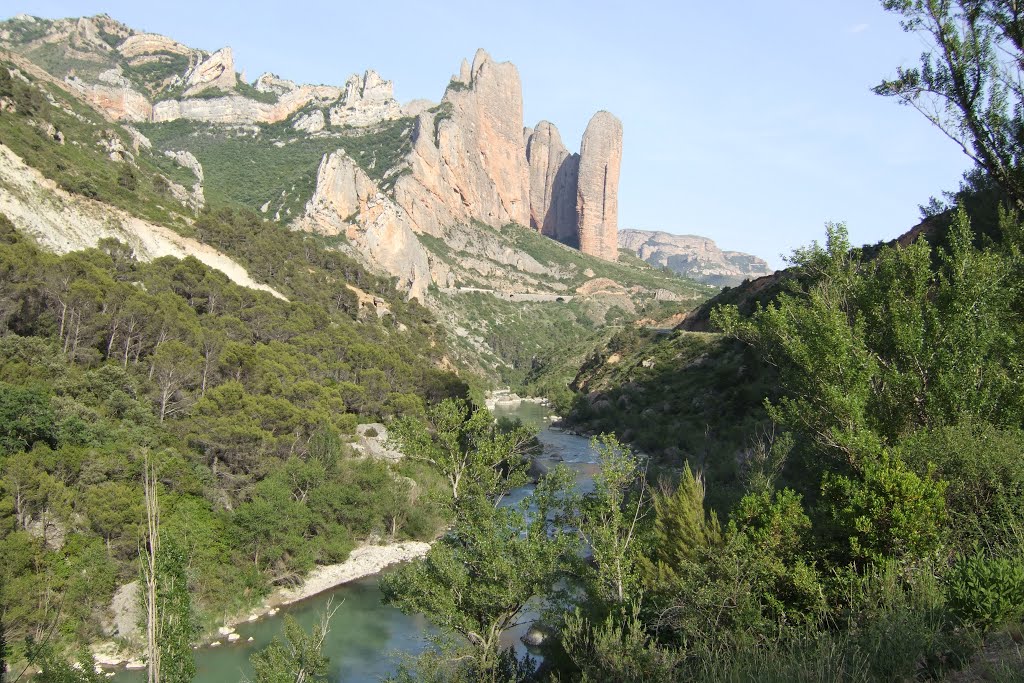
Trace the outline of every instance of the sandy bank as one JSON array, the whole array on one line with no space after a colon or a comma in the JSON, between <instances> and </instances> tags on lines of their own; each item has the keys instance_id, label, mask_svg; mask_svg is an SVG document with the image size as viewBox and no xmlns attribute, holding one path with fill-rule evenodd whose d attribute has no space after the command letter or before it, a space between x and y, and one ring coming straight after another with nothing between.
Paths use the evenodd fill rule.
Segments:
<instances>
[{"instance_id":1,"label":"sandy bank","mask_svg":"<svg viewBox=\"0 0 1024 683\"><path fill-rule=\"evenodd\" d=\"M391 565L423 557L431 547L429 543L412 541L385 545L369 545L354 549L347 560L339 564L320 566L313 570L302 585L292 588L278 590L265 601L266 607L271 608L294 603L316 595L348 582L378 573Z\"/></svg>"},{"instance_id":2,"label":"sandy bank","mask_svg":"<svg viewBox=\"0 0 1024 683\"><path fill-rule=\"evenodd\" d=\"M226 620L225 625L211 634L212 640L207 642L206 646L218 646L241 641L233 631L238 624L255 621L262 617L275 615L280 607L301 601L332 589L349 582L379 573L391 565L423 557L431 547L429 543L411 541L384 545L367 545L354 549L346 560L339 564L319 566L312 571L302 584L291 588L278 589L269 596L257 607L250 612ZM95 644L92 648L97 664L103 667L115 667L124 665L128 668L141 668L145 666L141 656L124 650L112 641Z\"/></svg>"}]
</instances>

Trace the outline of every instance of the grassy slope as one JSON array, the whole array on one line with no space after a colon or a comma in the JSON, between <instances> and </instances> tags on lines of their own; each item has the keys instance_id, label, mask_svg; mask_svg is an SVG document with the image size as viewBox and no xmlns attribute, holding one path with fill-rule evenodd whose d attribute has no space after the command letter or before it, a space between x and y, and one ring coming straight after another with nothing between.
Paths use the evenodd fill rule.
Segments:
<instances>
[{"instance_id":1,"label":"grassy slope","mask_svg":"<svg viewBox=\"0 0 1024 683\"><path fill-rule=\"evenodd\" d=\"M159 150L187 150L195 155L204 168L206 196L211 203L234 204L257 210L269 202L269 215L281 210L281 219L287 221L300 215L315 189L317 169L323 156L342 148L375 180L381 181L386 170L394 166L408 149L411 120L398 119L367 130L350 130L318 137L295 131L287 124L264 125L253 127L225 127L181 120L167 123L139 125L141 129Z\"/></svg>"}]
</instances>

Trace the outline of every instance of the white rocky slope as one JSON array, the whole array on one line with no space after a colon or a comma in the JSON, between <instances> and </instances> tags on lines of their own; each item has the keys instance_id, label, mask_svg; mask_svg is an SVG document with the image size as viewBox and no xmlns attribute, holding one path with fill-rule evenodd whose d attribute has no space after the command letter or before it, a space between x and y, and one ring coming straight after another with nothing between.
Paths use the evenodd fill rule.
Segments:
<instances>
[{"instance_id":1,"label":"white rocky slope","mask_svg":"<svg viewBox=\"0 0 1024 683\"><path fill-rule=\"evenodd\" d=\"M280 299L286 298L271 287L255 281L242 265L214 248L178 234L167 228L147 222L108 205L67 193L35 169L28 166L5 145L0 144L0 212L6 215L19 230L34 237L42 246L60 254L96 246L101 239L111 237L128 244L139 259L146 260L167 256L181 258L192 256L210 267L220 271L237 284L253 289L267 292Z\"/></svg>"}]
</instances>

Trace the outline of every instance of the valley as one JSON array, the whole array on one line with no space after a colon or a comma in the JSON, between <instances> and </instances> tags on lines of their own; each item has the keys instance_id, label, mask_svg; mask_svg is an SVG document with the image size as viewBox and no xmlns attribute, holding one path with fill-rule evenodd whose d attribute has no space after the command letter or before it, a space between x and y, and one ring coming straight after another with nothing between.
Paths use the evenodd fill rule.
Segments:
<instances>
[{"instance_id":1,"label":"valley","mask_svg":"<svg viewBox=\"0 0 1024 683\"><path fill-rule=\"evenodd\" d=\"M526 120L527 72L480 49L437 77L433 99L396 100L402 86L368 67L332 84L300 83L268 71L250 80L231 47L197 48L101 14L66 19L19 14L0 22L0 558L0 682L78 683L150 681L613 681L1020 680L1024 589L1024 317L1024 181L1020 76L1024 18L1004 1L882 4L881 11L929 47L920 67L903 67L873 90L925 114L975 164L955 190L920 206L922 220L902 234L858 247L845 223L825 223L823 239L794 249L781 268L708 237L618 227L631 165L631 101L609 86L567 145L555 122ZM683 187L678 198L644 195L644 203L665 203L664 226L691 220ZM595 84L578 74L561 85L569 94ZM676 157L680 178L708 172ZM690 129L687 139L697 149L717 143ZM766 142L750 132L751 156ZM737 214L723 205L718 226Z\"/></svg>"}]
</instances>

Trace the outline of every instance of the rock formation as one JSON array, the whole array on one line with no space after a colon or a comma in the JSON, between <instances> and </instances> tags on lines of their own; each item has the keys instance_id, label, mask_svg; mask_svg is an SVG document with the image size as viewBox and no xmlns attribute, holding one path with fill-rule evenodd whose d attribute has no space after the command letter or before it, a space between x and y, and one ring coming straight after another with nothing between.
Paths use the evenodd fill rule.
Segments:
<instances>
[{"instance_id":1,"label":"rock formation","mask_svg":"<svg viewBox=\"0 0 1024 683\"><path fill-rule=\"evenodd\" d=\"M344 126L363 127L375 124L385 120L394 120L402 115L401 108L393 96L393 82L384 80L375 70L367 70L362 77L355 75L350 76L346 83L342 100L330 110L330 125L335 126Z\"/></svg>"},{"instance_id":2,"label":"rock formation","mask_svg":"<svg viewBox=\"0 0 1024 683\"><path fill-rule=\"evenodd\" d=\"M101 83L87 83L73 76L65 78L65 83L70 89L78 94L93 107L112 119L136 123L150 121L152 117L153 107L148 98L128 85L109 85Z\"/></svg>"},{"instance_id":3,"label":"rock formation","mask_svg":"<svg viewBox=\"0 0 1024 683\"><path fill-rule=\"evenodd\" d=\"M168 53L191 57L195 51L190 48L167 37L161 35L149 33L139 33L128 37L116 48L126 59L132 59L144 55L150 55L160 53Z\"/></svg>"},{"instance_id":4,"label":"rock formation","mask_svg":"<svg viewBox=\"0 0 1024 683\"><path fill-rule=\"evenodd\" d=\"M437 235L445 225L476 220L495 227L512 222L527 225L529 218L528 174L523 134L521 85L517 69L512 63L495 63L485 51L478 50L471 67L464 64L460 77L452 81L438 108L420 113L413 134L413 150L407 160L412 173L397 180L394 200L409 213L417 230Z\"/></svg>"},{"instance_id":5,"label":"rock formation","mask_svg":"<svg viewBox=\"0 0 1024 683\"><path fill-rule=\"evenodd\" d=\"M557 127L546 121L541 121L535 129L526 129L526 153L529 166L530 188L530 226L547 236L571 246L578 246L576 196L579 156L569 153L562 142Z\"/></svg>"},{"instance_id":6,"label":"rock formation","mask_svg":"<svg viewBox=\"0 0 1024 683\"><path fill-rule=\"evenodd\" d=\"M298 86L292 81L280 78L276 75L271 73L263 73L256 81L254 85L255 89L260 92L273 93L279 95L295 90Z\"/></svg>"},{"instance_id":7,"label":"rock formation","mask_svg":"<svg viewBox=\"0 0 1024 683\"><path fill-rule=\"evenodd\" d=\"M152 108L151 121L157 123L185 119L214 123L231 124L275 123L286 119L297 111L314 102L328 103L340 97L341 91L338 87L304 85L280 96L276 103L259 102L237 94L213 98L167 100L159 102Z\"/></svg>"},{"instance_id":8,"label":"rock formation","mask_svg":"<svg viewBox=\"0 0 1024 683\"><path fill-rule=\"evenodd\" d=\"M622 152L622 124L617 118L605 111L599 111L589 122L581 144L577 195L578 231L581 251L610 260L617 259L617 192Z\"/></svg>"},{"instance_id":9,"label":"rock formation","mask_svg":"<svg viewBox=\"0 0 1024 683\"><path fill-rule=\"evenodd\" d=\"M307 204L305 214L296 227L323 234L343 234L373 264L400 278L399 286L408 291L411 298L422 298L430 282L430 273L426 253L411 229L408 216L401 208L379 191L372 179L349 157L341 149L324 157L319 168L315 194Z\"/></svg>"},{"instance_id":10,"label":"rock formation","mask_svg":"<svg viewBox=\"0 0 1024 683\"><path fill-rule=\"evenodd\" d=\"M761 277L773 272L766 261L756 256L734 251L722 251L712 239L691 235L678 235L660 232L637 230L621 230L619 234L619 246L635 252L637 256L653 265L665 267L692 279L716 286L734 286L740 284L744 279Z\"/></svg>"},{"instance_id":11,"label":"rock formation","mask_svg":"<svg viewBox=\"0 0 1024 683\"><path fill-rule=\"evenodd\" d=\"M185 78L186 84L185 96L190 97L212 88L216 88L225 91L231 91L235 89L237 82L233 59L233 54L230 47L226 47L219 50L190 70Z\"/></svg>"}]
</instances>

